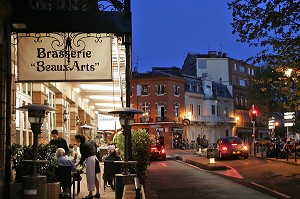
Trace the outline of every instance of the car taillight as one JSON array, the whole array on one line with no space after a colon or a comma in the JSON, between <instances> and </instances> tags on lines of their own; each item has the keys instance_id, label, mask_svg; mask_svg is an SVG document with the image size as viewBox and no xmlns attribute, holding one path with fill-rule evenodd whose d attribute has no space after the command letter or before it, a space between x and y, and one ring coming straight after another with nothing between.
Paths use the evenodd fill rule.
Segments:
<instances>
[{"instance_id":1,"label":"car taillight","mask_svg":"<svg viewBox=\"0 0 300 199\"><path fill-rule=\"evenodd\" d=\"M244 145L242 148L244 150L248 150L248 147Z\"/></svg>"},{"instance_id":2,"label":"car taillight","mask_svg":"<svg viewBox=\"0 0 300 199\"><path fill-rule=\"evenodd\" d=\"M223 151L227 151L229 149L225 146L223 146L222 149Z\"/></svg>"},{"instance_id":3,"label":"car taillight","mask_svg":"<svg viewBox=\"0 0 300 199\"><path fill-rule=\"evenodd\" d=\"M230 145L235 146L238 144L234 143Z\"/></svg>"},{"instance_id":4,"label":"car taillight","mask_svg":"<svg viewBox=\"0 0 300 199\"><path fill-rule=\"evenodd\" d=\"M163 149L162 148L161 153L165 154L163 153L166 153L165 149Z\"/></svg>"},{"instance_id":5,"label":"car taillight","mask_svg":"<svg viewBox=\"0 0 300 199\"><path fill-rule=\"evenodd\" d=\"M157 150L157 147L151 147L151 150Z\"/></svg>"}]
</instances>

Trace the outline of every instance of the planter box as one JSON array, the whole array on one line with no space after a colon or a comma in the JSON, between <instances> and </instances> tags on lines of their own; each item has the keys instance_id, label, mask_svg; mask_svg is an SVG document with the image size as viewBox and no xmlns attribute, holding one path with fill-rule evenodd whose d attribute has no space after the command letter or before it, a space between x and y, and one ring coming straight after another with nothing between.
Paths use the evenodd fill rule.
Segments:
<instances>
[{"instance_id":1,"label":"planter box","mask_svg":"<svg viewBox=\"0 0 300 199\"><path fill-rule=\"evenodd\" d=\"M10 185L10 199L22 199L22 183L20 183L12 182Z\"/></svg>"},{"instance_id":2,"label":"planter box","mask_svg":"<svg viewBox=\"0 0 300 199\"><path fill-rule=\"evenodd\" d=\"M59 195L61 192L60 186L60 182L56 182L52 183L47 183L47 199L59 199Z\"/></svg>"}]
</instances>

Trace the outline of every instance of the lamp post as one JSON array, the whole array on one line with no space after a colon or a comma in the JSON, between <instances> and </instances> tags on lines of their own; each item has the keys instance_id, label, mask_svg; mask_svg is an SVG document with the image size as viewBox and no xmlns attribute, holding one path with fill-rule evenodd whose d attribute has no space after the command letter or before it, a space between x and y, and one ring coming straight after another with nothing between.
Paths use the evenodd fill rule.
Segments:
<instances>
[{"instance_id":1,"label":"lamp post","mask_svg":"<svg viewBox=\"0 0 300 199\"><path fill-rule=\"evenodd\" d=\"M45 116L46 112L54 111L56 110L52 107L46 105L38 104L31 104L23 106L22 106L16 109L23 111L28 111L28 118L31 125L31 129L33 133L34 137L33 138L33 159L31 160L24 160L33 164L33 171L32 175L23 177L24 179L23 185L24 193L25 197L27 195L31 198L44 198L45 196L46 190L45 185L43 188L43 184L44 186L46 182L46 176L39 176L37 170L37 164L40 163L44 163L48 161L42 160L38 160L38 136L41 132L41 127L44 121Z\"/></svg>"},{"instance_id":2,"label":"lamp post","mask_svg":"<svg viewBox=\"0 0 300 199\"><path fill-rule=\"evenodd\" d=\"M119 118L120 124L123 128L123 133L125 142L124 143L124 160L125 162L132 158L132 153L131 134L131 128L134 122L134 114L141 114L144 112L142 111L137 109L126 107L124 108L116 109L116 110L108 112L108 113L113 114L119 114Z\"/></svg>"},{"instance_id":3,"label":"lamp post","mask_svg":"<svg viewBox=\"0 0 300 199\"><path fill-rule=\"evenodd\" d=\"M91 138L90 131L91 128L92 130L92 126L91 126L86 123L82 126L79 127L83 129L83 131L84 135L89 137L90 138Z\"/></svg>"},{"instance_id":4,"label":"lamp post","mask_svg":"<svg viewBox=\"0 0 300 199\"><path fill-rule=\"evenodd\" d=\"M134 122L134 114L141 114L144 112L137 109L126 107L124 108L120 108L113 111L107 113L114 114L119 114L119 119L120 123L123 128L124 142L124 161L115 161L115 163L120 163L124 165L124 172L121 174L117 174L115 175L116 179L116 186L115 193L116 199L121 199L124 187L124 185L135 177L137 176L135 175L130 175L128 171L128 168L129 164L137 164L137 162L135 161L128 161L132 159L132 154L131 133L131 128Z\"/></svg>"}]
</instances>

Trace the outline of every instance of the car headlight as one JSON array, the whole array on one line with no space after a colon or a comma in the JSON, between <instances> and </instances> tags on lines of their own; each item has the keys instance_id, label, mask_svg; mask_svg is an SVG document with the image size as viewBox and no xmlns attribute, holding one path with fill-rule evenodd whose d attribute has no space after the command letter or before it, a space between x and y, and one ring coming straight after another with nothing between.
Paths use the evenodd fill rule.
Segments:
<instances>
[{"instance_id":1,"label":"car headlight","mask_svg":"<svg viewBox=\"0 0 300 199\"><path fill-rule=\"evenodd\" d=\"M244 145L242 148L244 150L248 150L248 147Z\"/></svg>"}]
</instances>

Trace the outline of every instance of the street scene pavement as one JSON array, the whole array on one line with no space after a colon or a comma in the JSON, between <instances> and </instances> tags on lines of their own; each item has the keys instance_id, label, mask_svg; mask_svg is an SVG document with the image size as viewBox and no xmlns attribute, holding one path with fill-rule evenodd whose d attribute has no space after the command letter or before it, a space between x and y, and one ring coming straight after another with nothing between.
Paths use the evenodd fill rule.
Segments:
<instances>
[{"instance_id":1,"label":"street scene pavement","mask_svg":"<svg viewBox=\"0 0 300 199\"><path fill-rule=\"evenodd\" d=\"M204 170L210 170L215 171L220 170L224 170L228 169L225 164L221 161L214 159L214 163L210 163L211 159L207 158L207 154L205 152L201 153L195 149L189 150L169 150L167 155L168 159L175 159L182 162L187 163L200 168ZM100 191L102 199L108 199L115 198L115 193L110 187L106 187L105 192L103 186L103 177L102 179L103 171L103 161L101 164L101 173L97 175L100 180ZM255 194L257 197L254 198L271 198L271 197L263 194L251 189L235 183L234 185L236 190L239 186L242 191L248 194ZM82 178L80 192L74 199L80 199L88 194L88 190L87 190L85 174L81 174ZM146 181L145 188L145 194L147 199L154 199L158 198L150 183ZM300 160L296 160L296 163L294 158L290 157L288 160L284 159L268 158L268 160L282 162L295 165L300 165ZM255 155L256 158L266 158L263 154L258 152ZM250 156L254 157L253 151ZM215 183L213 182L206 182L209 183ZM214 178L211 180L215 180ZM224 185L224 187L228 185ZM218 185L221 186L223 185Z\"/></svg>"}]
</instances>

